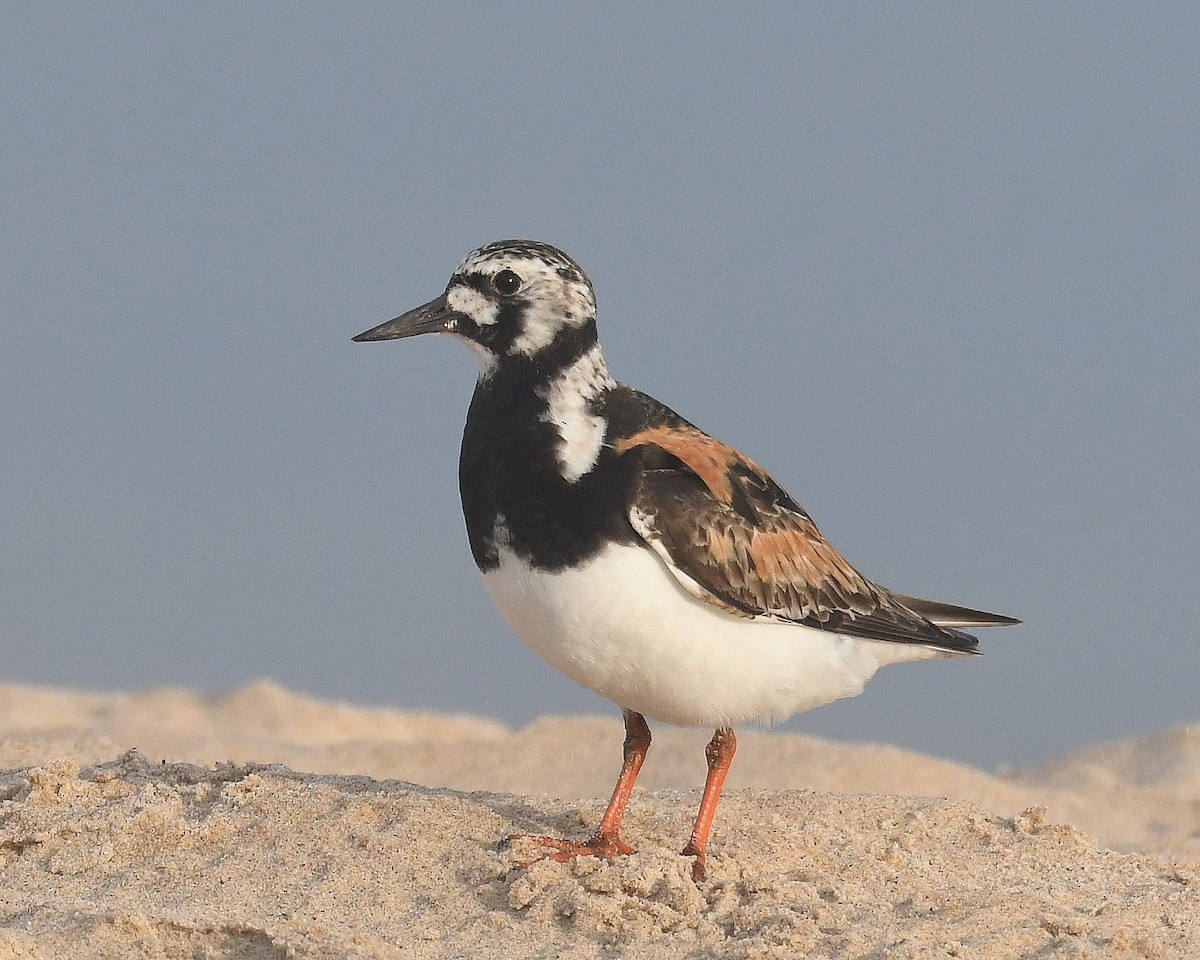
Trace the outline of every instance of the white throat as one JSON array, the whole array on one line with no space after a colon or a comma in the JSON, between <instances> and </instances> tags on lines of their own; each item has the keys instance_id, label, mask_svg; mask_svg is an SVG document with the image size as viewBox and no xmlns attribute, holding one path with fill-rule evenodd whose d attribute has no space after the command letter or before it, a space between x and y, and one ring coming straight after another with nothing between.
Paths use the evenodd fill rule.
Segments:
<instances>
[{"instance_id":1,"label":"white throat","mask_svg":"<svg viewBox=\"0 0 1200 960\"><path fill-rule=\"evenodd\" d=\"M454 335L469 347L476 356L480 367L478 378L479 382L491 376L498 362L498 357L489 349L469 338Z\"/></svg>"}]
</instances>

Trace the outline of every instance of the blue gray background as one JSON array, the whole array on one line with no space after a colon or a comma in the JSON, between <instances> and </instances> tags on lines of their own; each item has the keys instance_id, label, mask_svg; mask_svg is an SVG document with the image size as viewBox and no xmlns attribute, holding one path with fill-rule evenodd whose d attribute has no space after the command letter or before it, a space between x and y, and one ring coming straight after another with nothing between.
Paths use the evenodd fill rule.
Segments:
<instances>
[{"instance_id":1,"label":"blue gray background","mask_svg":"<svg viewBox=\"0 0 1200 960\"><path fill-rule=\"evenodd\" d=\"M106 689L182 684L216 692L264 675L329 698L490 714L518 724L544 712L613 710L536 660L493 613L467 551L456 495L456 448L477 365L469 352L446 340L357 345L349 337L437 294L469 248L507 235L544 239L574 254L599 288L601 335L612 370L766 465L862 571L891 587L1022 616L1024 627L984 633L984 659L885 670L860 698L795 718L790 729L901 744L983 764L1034 761L1082 743L1200 718L1196 619L1200 452L1200 23L1191 4L777 4L725 9L606 4L162 4L8 5L2 44L0 455L0 679Z\"/></svg>"}]
</instances>

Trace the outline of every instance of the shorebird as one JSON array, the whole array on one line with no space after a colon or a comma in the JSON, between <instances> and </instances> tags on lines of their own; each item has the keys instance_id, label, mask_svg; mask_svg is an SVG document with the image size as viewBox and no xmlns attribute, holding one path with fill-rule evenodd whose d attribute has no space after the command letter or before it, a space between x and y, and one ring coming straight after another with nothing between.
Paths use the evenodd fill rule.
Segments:
<instances>
[{"instance_id":1,"label":"shorebird","mask_svg":"<svg viewBox=\"0 0 1200 960\"><path fill-rule=\"evenodd\" d=\"M545 243L507 239L475 249L455 270L442 296L352 338L370 342L441 332L467 343L480 363L462 442L459 468L460 490L470 548L492 599L513 630L538 654L569 677L622 708L626 732L621 772L596 833L586 841L534 836L553 860L630 854L619 828L652 737L645 719L716 728L706 749L707 775L692 834L684 848L697 883L705 877L707 844L724 780L737 746L733 726L749 720L774 721L860 692L880 665L975 653L977 640L961 628L1016 624L1012 618L896 593L866 579L823 538L809 514L758 465L651 397L611 378L597 339L595 290L583 271L568 255Z\"/></svg>"}]
</instances>

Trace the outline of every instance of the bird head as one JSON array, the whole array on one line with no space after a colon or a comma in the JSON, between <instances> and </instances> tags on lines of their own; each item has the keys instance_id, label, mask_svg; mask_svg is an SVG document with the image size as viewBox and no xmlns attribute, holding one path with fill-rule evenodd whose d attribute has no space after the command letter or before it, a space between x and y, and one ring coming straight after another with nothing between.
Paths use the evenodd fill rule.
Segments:
<instances>
[{"instance_id":1,"label":"bird head","mask_svg":"<svg viewBox=\"0 0 1200 960\"><path fill-rule=\"evenodd\" d=\"M505 358L537 361L544 353L561 353L565 346L575 355L581 346L595 344L595 293L589 278L569 256L547 244L526 240L504 240L488 244L468 254L451 277L442 296L352 338L357 342L403 338L426 333L446 333L465 341L475 351L484 377Z\"/></svg>"}]
</instances>

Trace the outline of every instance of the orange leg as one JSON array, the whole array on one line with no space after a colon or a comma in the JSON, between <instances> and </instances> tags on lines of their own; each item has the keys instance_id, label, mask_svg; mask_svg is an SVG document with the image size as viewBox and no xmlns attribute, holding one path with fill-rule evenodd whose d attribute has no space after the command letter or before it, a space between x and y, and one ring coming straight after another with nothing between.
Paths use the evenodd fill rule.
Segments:
<instances>
[{"instance_id":1,"label":"orange leg","mask_svg":"<svg viewBox=\"0 0 1200 960\"><path fill-rule=\"evenodd\" d=\"M700 805L691 836L683 851L683 855L695 857L692 872L693 880L700 883L705 877L706 849L715 813L729 768L736 750L736 738L732 729L726 727L717 729L705 751L708 771Z\"/></svg>"},{"instance_id":2,"label":"orange leg","mask_svg":"<svg viewBox=\"0 0 1200 960\"><path fill-rule=\"evenodd\" d=\"M637 778L651 742L651 734L643 715L630 710L623 711L626 733L623 749L623 764L613 793L600 824L592 838L585 843L544 836L519 835L511 839L531 839L556 851L521 865L527 866L544 858L564 862L579 856L594 856L607 859L636 852L619 838L619 829Z\"/></svg>"}]
</instances>

